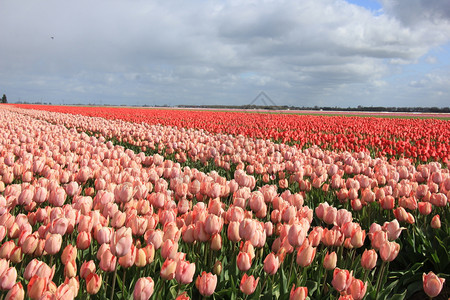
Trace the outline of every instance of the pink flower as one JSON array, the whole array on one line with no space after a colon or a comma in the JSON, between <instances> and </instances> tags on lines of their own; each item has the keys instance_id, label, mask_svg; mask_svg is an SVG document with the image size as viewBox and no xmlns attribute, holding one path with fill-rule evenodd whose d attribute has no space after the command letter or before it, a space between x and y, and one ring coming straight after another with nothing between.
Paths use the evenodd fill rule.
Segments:
<instances>
[{"instance_id":1,"label":"pink flower","mask_svg":"<svg viewBox=\"0 0 450 300\"><path fill-rule=\"evenodd\" d=\"M396 258L398 254L400 249L400 245L398 243L394 242L389 242L387 241L381 245L380 250L379 248L380 256L383 261L388 261L388 262L392 261Z\"/></svg>"},{"instance_id":2,"label":"pink flower","mask_svg":"<svg viewBox=\"0 0 450 300\"><path fill-rule=\"evenodd\" d=\"M361 257L361 265L364 269L369 270L373 269L375 267L377 260L378 255L377 254L375 250L373 249L368 250L366 249L363 253Z\"/></svg>"},{"instance_id":3,"label":"pink flower","mask_svg":"<svg viewBox=\"0 0 450 300\"><path fill-rule=\"evenodd\" d=\"M152 278L150 277L140 277L136 283L133 293L133 298L136 300L149 300L152 295L154 291L154 283Z\"/></svg>"},{"instance_id":4,"label":"pink flower","mask_svg":"<svg viewBox=\"0 0 450 300\"><path fill-rule=\"evenodd\" d=\"M328 252L327 252L324 258L323 265L326 270L333 270L336 266L337 259L337 255L334 251L329 254Z\"/></svg>"},{"instance_id":5,"label":"pink flower","mask_svg":"<svg viewBox=\"0 0 450 300\"><path fill-rule=\"evenodd\" d=\"M316 252L316 248L311 246L308 241L307 239L306 241L298 250L296 260L297 264L298 264L303 267L309 266L312 262L315 256Z\"/></svg>"},{"instance_id":6,"label":"pink flower","mask_svg":"<svg viewBox=\"0 0 450 300\"><path fill-rule=\"evenodd\" d=\"M9 290L15 285L17 277L17 269L16 271L15 267L10 267L2 274L0 274L0 289L4 291L7 290Z\"/></svg>"},{"instance_id":7,"label":"pink flower","mask_svg":"<svg viewBox=\"0 0 450 300\"><path fill-rule=\"evenodd\" d=\"M239 270L244 272L250 269L252 262L251 256L249 253L240 251L237 257L237 265L239 269Z\"/></svg>"},{"instance_id":8,"label":"pink flower","mask_svg":"<svg viewBox=\"0 0 450 300\"><path fill-rule=\"evenodd\" d=\"M364 296L366 292L367 288L367 283L363 283L361 280L354 278L353 279L350 285L347 289L347 294L352 296L354 300L361 300Z\"/></svg>"},{"instance_id":9,"label":"pink flower","mask_svg":"<svg viewBox=\"0 0 450 300\"><path fill-rule=\"evenodd\" d=\"M244 274L241 280L240 285L240 289L244 294L248 295L252 294L255 290L258 284L259 280L259 278L255 279L253 275L249 276L246 274Z\"/></svg>"},{"instance_id":10,"label":"pink flower","mask_svg":"<svg viewBox=\"0 0 450 300\"><path fill-rule=\"evenodd\" d=\"M201 295L206 296L210 296L214 293L217 283L217 276L212 274L213 273L206 273L204 270L201 275L198 276L196 281L195 284Z\"/></svg>"},{"instance_id":11,"label":"pink flower","mask_svg":"<svg viewBox=\"0 0 450 300\"><path fill-rule=\"evenodd\" d=\"M337 268L334 270L332 284L335 289L340 292L345 291L350 285L352 281L353 277L352 278L352 273L347 270L344 270Z\"/></svg>"},{"instance_id":12,"label":"pink flower","mask_svg":"<svg viewBox=\"0 0 450 300\"><path fill-rule=\"evenodd\" d=\"M297 287L296 289L294 284L291 290L289 300L303 300L307 298L308 292L308 288L306 287Z\"/></svg>"},{"instance_id":13,"label":"pink flower","mask_svg":"<svg viewBox=\"0 0 450 300\"><path fill-rule=\"evenodd\" d=\"M272 252L268 254L264 260L264 271L269 274L272 275L274 275L277 271L279 267L279 261L278 257L275 256L273 252Z\"/></svg>"},{"instance_id":14,"label":"pink flower","mask_svg":"<svg viewBox=\"0 0 450 300\"><path fill-rule=\"evenodd\" d=\"M111 252L114 256L120 257L124 256L129 252L131 251L131 246L133 241L132 238L132 233L131 228L127 227L121 227L113 234L110 242Z\"/></svg>"},{"instance_id":15,"label":"pink flower","mask_svg":"<svg viewBox=\"0 0 450 300\"><path fill-rule=\"evenodd\" d=\"M181 284L188 284L193 281L193 276L195 272L195 263L190 263L187 261L179 261L175 272L175 279Z\"/></svg>"},{"instance_id":16,"label":"pink flower","mask_svg":"<svg viewBox=\"0 0 450 300\"><path fill-rule=\"evenodd\" d=\"M435 297L439 295L441 291L445 281L445 279L441 278L440 278L430 271L428 274L423 273L423 287L426 294L430 297Z\"/></svg>"}]
</instances>

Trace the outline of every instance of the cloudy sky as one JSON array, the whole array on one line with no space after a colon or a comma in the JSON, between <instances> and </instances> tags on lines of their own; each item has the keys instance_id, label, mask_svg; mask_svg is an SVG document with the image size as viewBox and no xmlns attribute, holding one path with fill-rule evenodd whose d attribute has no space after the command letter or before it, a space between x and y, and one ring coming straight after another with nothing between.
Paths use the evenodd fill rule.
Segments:
<instances>
[{"instance_id":1,"label":"cloudy sky","mask_svg":"<svg viewBox=\"0 0 450 300\"><path fill-rule=\"evenodd\" d=\"M277 105L354 107L359 106L450 106L450 1L446 0L229 0L206 1L88 0L69 1L54 0L0 0L0 94L6 94L10 102L21 101L62 103L135 104L139 105L218 104L248 104L262 91L268 94Z\"/></svg>"}]
</instances>

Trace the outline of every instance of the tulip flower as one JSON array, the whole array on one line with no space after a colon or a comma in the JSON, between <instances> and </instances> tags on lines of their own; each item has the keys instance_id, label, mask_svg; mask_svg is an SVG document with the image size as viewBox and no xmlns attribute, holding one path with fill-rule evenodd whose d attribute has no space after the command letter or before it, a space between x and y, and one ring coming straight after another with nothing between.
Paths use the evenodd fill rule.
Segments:
<instances>
[{"instance_id":1,"label":"tulip flower","mask_svg":"<svg viewBox=\"0 0 450 300\"><path fill-rule=\"evenodd\" d=\"M304 244L298 249L296 260L297 264L298 264L303 267L309 266L312 262L315 256L316 252L316 248L311 246L308 241L307 239Z\"/></svg>"},{"instance_id":2,"label":"tulip flower","mask_svg":"<svg viewBox=\"0 0 450 300\"><path fill-rule=\"evenodd\" d=\"M94 272L91 272L86 278L86 291L90 294L92 295L97 294L102 284L102 277Z\"/></svg>"},{"instance_id":3,"label":"tulip flower","mask_svg":"<svg viewBox=\"0 0 450 300\"><path fill-rule=\"evenodd\" d=\"M30 280L27 286L27 296L31 298L33 300L38 300L47 290L48 281L47 278L43 277L39 277L35 274Z\"/></svg>"},{"instance_id":4,"label":"tulip flower","mask_svg":"<svg viewBox=\"0 0 450 300\"><path fill-rule=\"evenodd\" d=\"M398 243L394 242L386 242L382 244L379 251L380 253L380 257L381 257L383 261L388 261L388 262L392 261L396 258L398 254L400 249L400 245Z\"/></svg>"},{"instance_id":5,"label":"tulip flower","mask_svg":"<svg viewBox=\"0 0 450 300\"><path fill-rule=\"evenodd\" d=\"M124 256L129 252L131 251L132 237L132 233L131 228L127 227L122 227L116 231L113 235L110 242L111 252L114 256L120 257Z\"/></svg>"},{"instance_id":6,"label":"tulip flower","mask_svg":"<svg viewBox=\"0 0 450 300\"><path fill-rule=\"evenodd\" d=\"M259 280L259 278L255 279L253 275L249 276L246 274L244 274L241 280L240 285L240 289L244 294L248 295L252 294L255 290L258 284Z\"/></svg>"},{"instance_id":7,"label":"tulip flower","mask_svg":"<svg viewBox=\"0 0 450 300\"><path fill-rule=\"evenodd\" d=\"M4 291L7 290L9 290L15 285L17 277L17 269L16 271L15 267L10 267L1 274L0 275L0 289Z\"/></svg>"},{"instance_id":8,"label":"tulip flower","mask_svg":"<svg viewBox=\"0 0 450 300\"><path fill-rule=\"evenodd\" d=\"M291 290L289 300L303 300L307 298L308 292L308 288L306 287L298 287L296 288L294 284Z\"/></svg>"},{"instance_id":9,"label":"tulip flower","mask_svg":"<svg viewBox=\"0 0 450 300\"><path fill-rule=\"evenodd\" d=\"M17 282L9 291L6 295L5 300L22 300L24 299L24 295L25 293L22 285L21 282Z\"/></svg>"},{"instance_id":10,"label":"tulip flower","mask_svg":"<svg viewBox=\"0 0 450 300\"><path fill-rule=\"evenodd\" d=\"M80 276L81 278L86 279L89 274L91 273L95 273L96 269L96 266L93 260L89 260L91 261L84 261L80 268Z\"/></svg>"},{"instance_id":11,"label":"tulip flower","mask_svg":"<svg viewBox=\"0 0 450 300\"><path fill-rule=\"evenodd\" d=\"M324 258L323 265L326 270L331 270L335 269L337 261L337 255L334 251L330 253L327 252Z\"/></svg>"},{"instance_id":12,"label":"tulip flower","mask_svg":"<svg viewBox=\"0 0 450 300\"><path fill-rule=\"evenodd\" d=\"M195 272L195 263L190 263L187 261L179 261L176 267L175 274L175 279L181 284L188 284L193 281L193 276Z\"/></svg>"},{"instance_id":13,"label":"tulip flower","mask_svg":"<svg viewBox=\"0 0 450 300\"><path fill-rule=\"evenodd\" d=\"M352 296L354 300L361 300L364 296L366 292L367 288L367 283L363 283L361 280L354 278L353 279L351 283L348 287L346 291L347 294Z\"/></svg>"},{"instance_id":14,"label":"tulip flower","mask_svg":"<svg viewBox=\"0 0 450 300\"><path fill-rule=\"evenodd\" d=\"M152 296L154 289L154 283L152 278L150 277L142 277L137 280L133 293L133 299L138 300L148 300Z\"/></svg>"},{"instance_id":15,"label":"tulip flower","mask_svg":"<svg viewBox=\"0 0 450 300\"><path fill-rule=\"evenodd\" d=\"M444 284L445 280L446 279L440 278L430 271L428 274L423 273L423 287L425 292L428 296L432 298L438 296L440 293Z\"/></svg>"},{"instance_id":16,"label":"tulip flower","mask_svg":"<svg viewBox=\"0 0 450 300\"><path fill-rule=\"evenodd\" d=\"M276 255L272 252L268 254L264 260L264 271L269 274L272 275L274 275L277 271L279 267L279 258L275 256Z\"/></svg>"},{"instance_id":17,"label":"tulip flower","mask_svg":"<svg viewBox=\"0 0 450 300\"><path fill-rule=\"evenodd\" d=\"M434 229L439 229L441 226L440 216L438 215L436 215L432 218L431 223L431 227Z\"/></svg>"},{"instance_id":18,"label":"tulip flower","mask_svg":"<svg viewBox=\"0 0 450 300\"><path fill-rule=\"evenodd\" d=\"M217 283L217 276L210 273L206 273L204 270L201 275L198 276L196 281L195 284L201 295L206 296L210 296L214 293Z\"/></svg>"},{"instance_id":19,"label":"tulip flower","mask_svg":"<svg viewBox=\"0 0 450 300\"><path fill-rule=\"evenodd\" d=\"M168 280L175 278L175 272L177 267L177 263L173 260L169 258L167 258L164 262L162 266L160 271L160 275L163 279Z\"/></svg>"},{"instance_id":20,"label":"tulip flower","mask_svg":"<svg viewBox=\"0 0 450 300\"><path fill-rule=\"evenodd\" d=\"M250 269L252 262L251 256L249 253L240 251L237 257L237 258L236 262L239 269L239 270L244 272Z\"/></svg>"},{"instance_id":21,"label":"tulip flower","mask_svg":"<svg viewBox=\"0 0 450 300\"><path fill-rule=\"evenodd\" d=\"M333 276L332 285L337 291L341 292L346 290L350 285L352 281L353 277L352 275L353 271L349 272L348 270L344 270L337 268L334 271Z\"/></svg>"},{"instance_id":22,"label":"tulip flower","mask_svg":"<svg viewBox=\"0 0 450 300\"><path fill-rule=\"evenodd\" d=\"M373 269L375 267L377 260L378 256L375 250L373 249L368 250L366 249L363 253L361 257L361 265L364 269L369 270Z\"/></svg>"}]
</instances>

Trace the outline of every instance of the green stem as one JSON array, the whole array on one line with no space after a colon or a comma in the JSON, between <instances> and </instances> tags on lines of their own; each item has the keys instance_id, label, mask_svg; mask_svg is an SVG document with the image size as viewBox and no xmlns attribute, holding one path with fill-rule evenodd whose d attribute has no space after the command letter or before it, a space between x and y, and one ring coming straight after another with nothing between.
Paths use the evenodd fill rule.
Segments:
<instances>
[{"instance_id":1,"label":"green stem","mask_svg":"<svg viewBox=\"0 0 450 300\"><path fill-rule=\"evenodd\" d=\"M328 292L328 290L326 286L327 274L327 270L325 270L325 272L323 284L322 293L324 293Z\"/></svg>"},{"instance_id":2,"label":"green stem","mask_svg":"<svg viewBox=\"0 0 450 300\"><path fill-rule=\"evenodd\" d=\"M290 281L292 273L293 266L295 262L295 249L292 253L291 263L290 268L288 280L288 285L290 285Z\"/></svg>"},{"instance_id":3,"label":"green stem","mask_svg":"<svg viewBox=\"0 0 450 300\"><path fill-rule=\"evenodd\" d=\"M383 261L380 271L379 276L377 279L377 286L376 290L375 299L377 299L377 298L381 284L382 278L384 274L384 271L386 263L387 262Z\"/></svg>"},{"instance_id":4,"label":"green stem","mask_svg":"<svg viewBox=\"0 0 450 300\"><path fill-rule=\"evenodd\" d=\"M122 297L125 298L124 293L125 295L125 287L126 273L126 269L124 269L124 271L122 281Z\"/></svg>"},{"instance_id":5,"label":"green stem","mask_svg":"<svg viewBox=\"0 0 450 300\"><path fill-rule=\"evenodd\" d=\"M112 286L111 294L110 299L113 300L114 296L115 285L117 273L118 265L118 258L117 258L114 272Z\"/></svg>"},{"instance_id":6,"label":"green stem","mask_svg":"<svg viewBox=\"0 0 450 300\"><path fill-rule=\"evenodd\" d=\"M363 282L364 284L367 280L368 276L370 270L365 270Z\"/></svg>"},{"instance_id":7,"label":"green stem","mask_svg":"<svg viewBox=\"0 0 450 300\"><path fill-rule=\"evenodd\" d=\"M267 281L268 274L267 274L264 279L261 289L261 294L263 294L264 288Z\"/></svg>"}]
</instances>

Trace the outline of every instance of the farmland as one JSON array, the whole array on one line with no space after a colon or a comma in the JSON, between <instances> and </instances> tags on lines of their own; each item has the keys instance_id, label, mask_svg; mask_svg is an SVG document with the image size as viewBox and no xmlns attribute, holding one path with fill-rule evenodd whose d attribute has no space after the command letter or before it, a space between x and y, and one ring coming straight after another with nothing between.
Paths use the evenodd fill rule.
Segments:
<instances>
[{"instance_id":1,"label":"farmland","mask_svg":"<svg viewBox=\"0 0 450 300\"><path fill-rule=\"evenodd\" d=\"M87 295L95 299L197 299L201 297L216 299L398 299L449 298L449 220L450 175L448 169L450 154L450 121L432 118L388 118L251 113L242 112L18 105L2 105L0 109L0 287L2 295L9 299L65 299L81 298Z\"/></svg>"}]
</instances>

